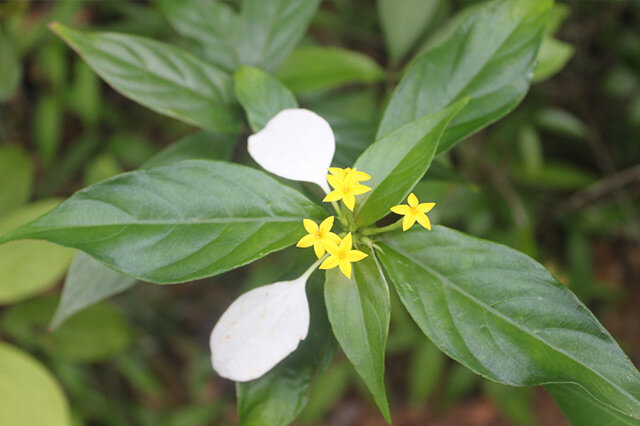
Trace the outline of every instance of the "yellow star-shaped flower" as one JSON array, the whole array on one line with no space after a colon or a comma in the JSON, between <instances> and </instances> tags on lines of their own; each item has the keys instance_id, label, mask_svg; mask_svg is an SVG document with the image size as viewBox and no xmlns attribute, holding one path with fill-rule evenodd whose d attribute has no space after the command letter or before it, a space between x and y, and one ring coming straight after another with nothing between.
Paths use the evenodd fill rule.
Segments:
<instances>
[{"instance_id":1,"label":"yellow star-shaped flower","mask_svg":"<svg viewBox=\"0 0 640 426\"><path fill-rule=\"evenodd\" d=\"M332 174L327 175L327 180L334 190L327 195L323 201L327 202L334 201L343 200L344 203L352 212L355 205L355 196L362 194L372 189L359 183L360 180L370 179L369 175L363 172L348 168L347 169L331 168L330 170Z\"/></svg>"},{"instance_id":2,"label":"yellow star-shaped flower","mask_svg":"<svg viewBox=\"0 0 640 426\"><path fill-rule=\"evenodd\" d=\"M305 248L313 246L316 257L321 258L325 253L325 248L328 243L339 244L341 240L339 236L332 232L330 232L334 222L334 217L330 216L323 221L319 226L313 221L308 219L304 219L303 222L304 227L309 234L301 238L297 243L297 247Z\"/></svg>"},{"instance_id":3,"label":"yellow star-shaped flower","mask_svg":"<svg viewBox=\"0 0 640 426\"><path fill-rule=\"evenodd\" d=\"M404 215L402 226L403 231L405 231L412 227L416 221L426 229L431 230L431 224L429 219L426 214L428 212L435 206L435 203L419 203L418 199L412 192L408 197L408 205L398 205L391 208L391 211L400 215Z\"/></svg>"},{"instance_id":4,"label":"yellow star-shaped flower","mask_svg":"<svg viewBox=\"0 0 640 426\"><path fill-rule=\"evenodd\" d=\"M320 266L320 269L331 269L338 266L343 274L348 278L350 278L352 269L351 263L364 259L367 255L359 250L352 250L352 238L351 233L348 233L338 246L329 242L326 247L326 248L330 255Z\"/></svg>"}]
</instances>

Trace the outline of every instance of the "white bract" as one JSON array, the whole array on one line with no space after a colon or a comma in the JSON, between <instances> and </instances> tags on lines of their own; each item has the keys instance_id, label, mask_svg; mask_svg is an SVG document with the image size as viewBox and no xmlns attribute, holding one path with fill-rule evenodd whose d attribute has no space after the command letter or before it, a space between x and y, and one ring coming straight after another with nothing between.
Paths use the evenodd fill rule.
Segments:
<instances>
[{"instance_id":1,"label":"white bract","mask_svg":"<svg viewBox=\"0 0 640 426\"><path fill-rule=\"evenodd\" d=\"M280 112L270 120L262 130L248 138L248 150L253 159L262 167L269 172L288 179L316 183L326 192L329 192L326 176L335 152L335 138L332 130L328 122L315 113L305 109L287 109Z\"/></svg>"}]
</instances>

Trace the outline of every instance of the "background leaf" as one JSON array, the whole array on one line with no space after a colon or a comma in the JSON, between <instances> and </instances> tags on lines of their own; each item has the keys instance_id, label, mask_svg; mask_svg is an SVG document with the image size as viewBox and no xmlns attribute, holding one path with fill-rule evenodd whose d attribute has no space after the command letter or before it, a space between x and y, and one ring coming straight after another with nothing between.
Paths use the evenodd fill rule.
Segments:
<instances>
[{"instance_id":1,"label":"background leaf","mask_svg":"<svg viewBox=\"0 0 640 426\"><path fill-rule=\"evenodd\" d=\"M13 41L0 33L0 102L3 102L11 98L17 89L21 79L22 73L22 67L18 53Z\"/></svg>"},{"instance_id":2,"label":"background leaf","mask_svg":"<svg viewBox=\"0 0 640 426\"><path fill-rule=\"evenodd\" d=\"M175 142L143 163L142 168L152 168L177 163L185 160L202 159L228 161L230 160L236 143L237 135L233 134L218 133L207 131L199 131L186 136Z\"/></svg>"},{"instance_id":3,"label":"background leaf","mask_svg":"<svg viewBox=\"0 0 640 426\"><path fill-rule=\"evenodd\" d=\"M33 183L33 166L27 154L20 148L8 145L0 146L0 182L4 182L0 187L0 218L4 215L27 202L31 195Z\"/></svg>"},{"instance_id":4,"label":"background leaf","mask_svg":"<svg viewBox=\"0 0 640 426\"><path fill-rule=\"evenodd\" d=\"M568 62L572 56L574 51L573 47L569 44L558 40L547 35L543 40L538 55L538 62L533 79L533 82L538 82L543 81L551 77L561 70Z\"/></svg>"}]
</instances>

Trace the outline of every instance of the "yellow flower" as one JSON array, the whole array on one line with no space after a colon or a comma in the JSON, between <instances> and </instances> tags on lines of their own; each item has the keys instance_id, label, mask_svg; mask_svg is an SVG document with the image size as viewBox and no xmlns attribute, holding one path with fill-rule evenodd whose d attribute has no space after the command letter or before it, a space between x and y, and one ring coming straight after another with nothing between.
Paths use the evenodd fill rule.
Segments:
<instances>
[{"instance_id":1,"label":"yellow flower","mask_svg":"<svg viewBox=\"0 0 640 426\"><path fill-rule=\"evenodd\" d=\"M320 269L331 269L338 266L343 274L348 278L350 278L352 268L351 263L364 259L367 255L359 250L352 250L352 238L351 233L348 233L338 246L332 243L327 244L326 248L330 255L320 266Z\"/></svg>"},{"instance_id":2,"label":"yellow flower","mask_svg":"<svg viewBox=\"0 0 640 426\"><path fill-rule=\"evenodd\" d=\"M321 258L325 253L325 248L328 243L339 244L340 242L340 237L334 233L330 232L334 222L334 217L330 216L323 221L319 226L313 221L305 218L302 223L309 234L301 238L297 243L297 247L305 248L313 246L316 257Z\"/></svg>"},{"instance_id":3,"label":"yellow flower","mask_svg":"<svg viewBox=\"0 0 640 426\"><path fill-rule=\"evenodd\" d=\"M408 198L408 205L398 205L391 208L391 211L400 215L404 215L403 223L402 225L403 231L405 231L412 227L416 221L426 229L431 230L431 224L429 219L425 213L429 212L435 205L435 203L420 203L415 195L411 193Z\"/></svg>"},{"instance_id":4,"label":"yellow flower","mask_svg":"<svg viewBox=\"0 0 640 426\"><path fill-rule=\"evenodd\" d=\"M370 179L369 175L363 172L348 168L344 169L334 168L330 168L331 174L327 176L327 180L334 190L327 195L323 201L327 202L334 201L343 200L344 203L352 212L355 205L355 195L362 194L371 190L370 188L359 183L360 180Z\"/></svg>"}]
</instances>

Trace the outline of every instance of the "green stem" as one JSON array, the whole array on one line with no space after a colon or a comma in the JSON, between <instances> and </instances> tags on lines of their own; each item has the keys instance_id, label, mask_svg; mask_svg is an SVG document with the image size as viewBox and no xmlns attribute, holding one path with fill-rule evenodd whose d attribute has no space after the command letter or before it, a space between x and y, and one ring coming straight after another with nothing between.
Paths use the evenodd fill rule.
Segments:
<instances>
[{"instance_id":1,"label":"green stem","mask_svg":"<svg viewBox=\"0 0 640 426\"><path fill-rule=\"evenodd\" d=\"M370 236L392 231L397 229L401 227L403 220L402 218L390 225L384 227L376 228L369 228L362 230L361 234Z\"/></svg>"}]
</instances>

